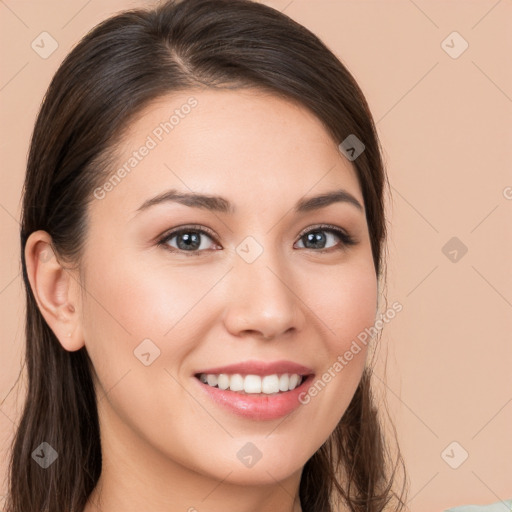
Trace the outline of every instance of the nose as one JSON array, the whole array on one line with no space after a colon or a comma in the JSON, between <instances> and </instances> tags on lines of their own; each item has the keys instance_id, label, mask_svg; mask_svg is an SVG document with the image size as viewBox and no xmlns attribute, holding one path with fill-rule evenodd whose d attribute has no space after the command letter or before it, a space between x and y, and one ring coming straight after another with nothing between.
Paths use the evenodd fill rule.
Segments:
<instances>
[{"instance_id":1,"label":"nose","mask_svg":"<svg viewBox=\"0 0 512 512\"><path fill-rule=\"evenodd\" d=\"M228 303L225 311L224 322L226 329L233 335L239 337L253 336L269 340L277 338L283 335L289 335L294 331L302 330L304 323L304 303L299 290L297 279L290 270L285 268L284 261L279 263L275 257L271 257L269 251L265 251L254 262L248 263L241 258L236 259L234 266L228 277L227 288Z\"/></svg>"}]
</instances>

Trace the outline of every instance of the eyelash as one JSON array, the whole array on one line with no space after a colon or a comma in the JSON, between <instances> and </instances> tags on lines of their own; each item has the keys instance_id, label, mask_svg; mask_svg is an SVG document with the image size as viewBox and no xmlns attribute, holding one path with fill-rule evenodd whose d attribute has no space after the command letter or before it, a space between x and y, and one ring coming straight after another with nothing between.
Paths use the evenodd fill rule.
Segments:
<instances>
[{"instance_id":1,"label":"eyelash","mask_svg":"<svg viewBox=\"0 0 512 512\"><path fill-rule=\"evenodd\" d=\"M206 235L217 243L213 233L201 226L194 225L180 227L166 234L157 242L157 246L161 246L173 253L182 253L188 256L200 256L206 250L186 251L172 247L166 243L178 235L189 232L193 232ZM350 235L343 230L332 225L324 224L309 229L299 234L299 241L306 235L312 232L324 231L335 234L341 241L340 245L324 249L313 249L303 248L305 249L320 253L326 253L337 250L342 250L350 246L356 245L357 241Z\"/></svg>"}]
</instances>

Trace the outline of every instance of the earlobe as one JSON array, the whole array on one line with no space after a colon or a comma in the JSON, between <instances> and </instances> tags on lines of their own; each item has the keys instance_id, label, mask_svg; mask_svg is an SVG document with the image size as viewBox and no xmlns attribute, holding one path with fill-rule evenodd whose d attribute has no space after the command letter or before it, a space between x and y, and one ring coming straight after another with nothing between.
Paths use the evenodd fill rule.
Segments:
<instances>
[{"instance_id":1,"label":"earlobe","mask_svg":"<svg viewBox=\"0 0 512 512\"><path fill-rule=\"evenodd\" d=\"M28 237L25 249L25 258L29 280L33 294L43 317L65 350L72 351L79 350L84 344L78 309L78 301L80 296L77 292L79 286L71 271L64 268L53 251L51 235L44 231L40 230L34 232Z\"/></svg>"}]
</instances>

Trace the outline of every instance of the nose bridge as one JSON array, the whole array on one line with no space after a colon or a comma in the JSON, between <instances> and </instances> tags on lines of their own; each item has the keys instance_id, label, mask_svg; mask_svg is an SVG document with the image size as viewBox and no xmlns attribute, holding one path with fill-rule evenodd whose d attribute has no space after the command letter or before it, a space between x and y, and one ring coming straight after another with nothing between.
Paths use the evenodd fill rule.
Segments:
<instances>
[{"instance_id":1,"label":"nose bridge","mask_svg":"<svg viewBox=\"0 0 512 512\"><path fill-rule=\"evenodd\" d=\"M243 331L250 331L261 334L265 337L274 337L284 333L291 328L300 329L300 301L293 289L293 277L287 266L279 247L270 245L271 236L267 236L265 244L257 241L251 237L247 237L237 248L232 272L230 272L229 309L226 316L226 327L235 334L239 334Z\"/></svg>"}]
</instances>

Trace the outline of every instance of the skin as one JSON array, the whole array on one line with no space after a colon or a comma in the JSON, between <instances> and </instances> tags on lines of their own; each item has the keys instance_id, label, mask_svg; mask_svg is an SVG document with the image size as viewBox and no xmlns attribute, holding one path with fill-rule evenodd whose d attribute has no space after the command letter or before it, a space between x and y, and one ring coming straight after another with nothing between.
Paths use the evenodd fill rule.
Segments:
<instances>
[{"instance_id":1,"label":"skin","mask_svg":"<svg viewBox=\"0 0 512 512\"><path fill-rule=\"evenodd\" d=\"M133 122L118 149L116 166L121 166L162 121L194 95L199 104L111 191L90 203L86 250L79 269L65 268L62 258L47 258L51 238L43 230L32 233L25 248L29 279L41 312L64 348L72 352L85 346L94 364L103 457L102 475L84 511L211 512L301 512L298 493L302 466L327 439L346 410L358 384L367 358L365 346L314 399L283 419L259 421L240 417L223 409L199 392L193 374L200 369L252 359L267 361L286 359L311 367L319 378L350 346L356 335L375 322L378 289L365 214L347 202L296 215L292 208L299 199L342 188L364 203L354 168L327 133L321 122L304 107L262 91L250 89L231 91L195 90L174 94L153 103ZM171 188L222 196L235 204L237 214L219 213L170 202L135 213L141 203ZM166 247L156 242L172 229L187 224L197 224L213 231L215 238L200 234L202 247L189 257L178 249L178 237L169 240ZM325 230L325 245L316 248L300 233L313 230L323 222L346 230L358 243L345 247L340 237ZM160 348L161 354L147 367L134 356L134 350L147 337ZM235 250L248 235L254 238L264 250L256 260L249 264ZM248 441L257 446L263 457L250 469L240 462L236 454Z\"/></svg>"}]
</instances>

